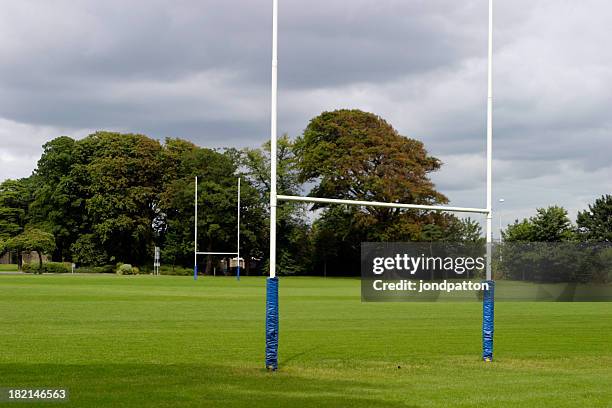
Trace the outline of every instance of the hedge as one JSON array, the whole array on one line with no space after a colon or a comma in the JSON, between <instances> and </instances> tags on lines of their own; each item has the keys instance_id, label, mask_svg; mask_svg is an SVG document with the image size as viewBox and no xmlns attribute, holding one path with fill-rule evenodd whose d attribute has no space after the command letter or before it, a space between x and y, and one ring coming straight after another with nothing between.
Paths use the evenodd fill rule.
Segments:
<instances>
[{"instance_id":1,"label":"hedge","mask_svg":"<svg viewBox=\"0 0 612 408\"><path fill-rule=\"evenodd\" d=\"M46 262L42 264L42 271L38 263L29 264L31 263L24 263L22 266L22 270L27 273L57 273L55 274L63 273L71 273L72 269L70 263L52 262Z\"/></svg>"}]
</instances>

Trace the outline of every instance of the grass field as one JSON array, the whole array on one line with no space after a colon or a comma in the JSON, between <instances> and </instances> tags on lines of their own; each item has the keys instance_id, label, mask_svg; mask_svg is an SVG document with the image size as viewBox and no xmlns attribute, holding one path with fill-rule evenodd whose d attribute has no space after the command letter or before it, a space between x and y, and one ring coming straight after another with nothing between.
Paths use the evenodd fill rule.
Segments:
<instances>
[{"instance_id":1,"label":"grass field","mask_svg":"<svg viewBox=\"0 0 612 408\"><path fill-rule=\"evenodd\" d=\"M263 278L203 278L195 282L187 277L127 277L95 276L0 276L0 387L62 387L70 390L70 402L43 406L112 407L126 406L135 407L325 407L612 407L612 303L497 303L496 308L496 362L489 364L481 363L481 305L477 303L360 303L358 279L280 278L280 371L267 373L263 368L265 282Z\"/></svg>"},{"instance_id":2,"label":"grass field","mask_svg":"<svg viewBox=\"0 0 612 408\"><path fill-rule=\"evenodd\" d=\"M18 266L15 264L0 264L0 272L14 272L18 270Z\"/></svg>"}]
</instances>

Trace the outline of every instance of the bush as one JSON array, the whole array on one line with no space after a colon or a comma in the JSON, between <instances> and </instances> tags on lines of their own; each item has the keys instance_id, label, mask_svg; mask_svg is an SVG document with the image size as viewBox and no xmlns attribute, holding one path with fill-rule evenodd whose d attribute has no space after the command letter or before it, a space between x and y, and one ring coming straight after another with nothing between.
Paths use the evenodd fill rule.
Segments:
<instances>
[{"instance_id":1,"label":"bush","mask_svg":"<svg viewBox=\"0 0 612 408\"><path fill-rule=\"evenodd\" d=\"M40 274L45 273L57 273L55 274L64 273L71 273L72 269L70 263L53 262L44 262L41 270L38 263L33 264L25 263L22 266L23 272L30 273L36 273Z\"/></svg>"},{"instance_id":2,"label":"bush","mask_svg":"<svg viewBox=\"0 0 612 408\"><path fill-rule=\"evenodd\" d=\"M183 276L193 276L193 269L188 267L178 266L175 265L174 268L170 265L160 265L160 275ZM148 274L153 274L154 269L151 265L146 265L140 268L141 273Z\"/></svg>"},{"instance_id":3,"label":"bush","mask_svg":"<svg viewBox=\"0 0 612 408\"><path fill-rule=\"evenodd\" d=\"M136 267L134 267L130 264L125 264L119 263L118 262L116 271L117 275L138 275L140 270Z\"/></svg>"},{"instance_id":4,"label":"bush","mask_svg":"<svg viewBox=\"0 0 612 408\"><path fill-rule=\"evenodd\" d=\"M117 264L117 268L116 273L119 275L130 275L132 270L132 266L129 264L125 264L119 263L121 264Z\"/></svg>"},{"instance_id":5,"label":"bush","mask_svg":"<svg viewBox=\"0 0 612 408\"><path fill-rule=\"evenodd\" d=\"M75 272L82 273L115 273L115 266L111 265L104 265L106 266L102 266L96 267L90 266L78 267Z\"/></svg>"},{"instance_id":6,"label":"bush","mask_svg":"<svg viewBox=\"0 0 612 408\"><path fill-rule=\"evenodd\" d=\"M103 247L97 236L93 234L85 234L80 236L77 240L71 247L71 251L75 262L84 265L96 265L105 264L109 258L106 252L102 249Z\"/></svg>"},{"instance_id":7,"label":"bush","mask_svg":"<svg viewBox=\"0 0 612 408\"><path fill-rule=\"evenodd\" d=\"M71 263L70 263L48 262L43 264L43 267L45 267L45 272L48 273L71 273L72 271Z\"/></svg>"}]
</instances>

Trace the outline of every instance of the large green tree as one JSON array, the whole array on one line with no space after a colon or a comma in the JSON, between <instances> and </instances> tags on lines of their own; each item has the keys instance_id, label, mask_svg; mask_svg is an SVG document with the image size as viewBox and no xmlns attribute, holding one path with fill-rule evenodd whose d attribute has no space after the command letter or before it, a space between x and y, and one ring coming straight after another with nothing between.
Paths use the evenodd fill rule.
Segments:
<instances>
[{"instance_id":1,"label":"large green tree","mask_svg":"<svg viewBox=\"0 0 612 408\"><path fill-rule=\"evenodd\" d=\"M600 198L596 199L594 203L590 205L588 209L579 213L577 217L577 224L581 239L591 241L608 242L612 242L612 195L605 195Z\"/></svg>"},{"instance_id":2,"label":"large green tree","mask_svg":"<svg viewBox=\"0 0 612 408\"><path fill-rule=\"evenodd\" d=\"M357 110L337 110L332 112L325 112L312 119L295 146L299 182L312 184L311 196L342 199L432 205L448 203L448 199L436 190L428 175L441 168L441 162L427 152L422 142L401 135L387 122L377 115ZM357 268L359 246L362 241L395 241L443 239L456 218L448 215L424 211L374 207L355 207L316 205L313 209L325 208L316 226L315 232L322 235L313 239L319 248L334 235L333 241L338 246L337 259L341 260L331 267L340 273L346 273Z\"/></svg>"},{"instance_id":3,"label":"large green tree","mask_svg":"<svg viewBox=\"0 0 612 408\"><path fill-rule=\"evenodd\" d=\"M448 203L448 199L436 190L428 175L441 167L441 162L428 154L422 142L402 136L388 123L377 115L357 110L338 110L331 112L325 112L311 120L303 134L296 142L296 152L299 181L314 183L309 195L330 198L432 205ZM368 228L368 239L419 239L423 227L428 224L437 224L445 228L448 223L447 216L431 212L375 207L365 207L354 212L350 211L357 224Z\"/></svg>"},{"instance_id":4,"label":"large green tree","mask_svg":"<svg viewBox=\"0 0 612 408\"><path fill-rule=\"evenodd\" d=\"M9 237L18 234L26 223L51 231L56 239L55 260L73 260L82 264L102 264L125 262L139 265L151 263L154 245L162 246L164 262L191 265L193 257L193 180L196 175L200 176L200 198L199 240L202 249L213 248L233 250L236 242L236 177L240 175L238 170L240 153L232 149L222 152L198 147L191 143L180 139L167 139L164 144L143 135L108 132L98 132L78 141L64 136L45 144L43 154L30 181L33 186L33 199L26 194L17 193L16 182L6 183L6 194L0 193L0 212L6 214L0 227L0 234ZM242 186L243 217L242 234L243 253L258 257L258 232L261 228L256 221L264 219L261 201L256 190L245 180ZM23 203L15 201L15 197L25 197Z\"/></svg>"},{"instance_id":5,"label":"large green tree","mask_svg":"<svg viewBox=\"0 0 612 408\"><path fill-rule=\"evenodd\" d=\"M0 184L0 238L8 239L21 233L28 222L29 211L29 207L32 201L33 189L31 179L26 178L17 180L6 180Z\"/></svg>"},{"instance_id":6,"label":"large green tree","mask_svg":"<svg viewBox=\"0 0 612 408\"><path fill-rule=\"evenodd\" d=\"M85 166L86 176L89 182L85 207L91 230L102 244L109 256L109 262L123 262L135 264L141 264L149 259L153 250L154 231L152 222L156 215L156 205L160 191L160 182L162 170L161 155L162 148L160 142L138 134L122 134L110 132L98 132L80 141L77 146L77 154L85 157Z\"/></svg>"},{"instance_id":7,"label":"large green tree","mask_svg":"<svg viewBox=\"0 0 612 408\"><path fill-rule=\"evenodd\" d=\"M33 222L39 225L43 225L53 233L57 245L53 255L54 260L61 261L72 259L71 246L79 239L79 235L89 229L85 222L87 216L85 206L86 201L89 197L88 189L90 182L90 178L85 166L87 159L76 153L78 142L66 136L61 136L43 145L43 153L34 172L34 180L36 187L34 198L31 208L31 217Z\"/></svg>"},{"instance_id":8,"label":"large green tree","mask_svg":"<svg viewBox=\"0 0 612 408\"><path fill-rule=\"evenodd\" d=\"M307 221L306 208L303 204L279 201L277 207L277 266L279 274L302 274L307 273L311 270L312 251L310 235L310 227ZM261 148L254 149L248 148L243 150L241 160L245 175L251 184L257 189L260 202L264 204L263 219L259 219L265 222L260 231L260 249L263 253L262 255L267 259L269 236L269 213L268 206L270 190L270 143L266 142ZM301 185L294 152L294 143L286 134L277 139L277 193L285 195L301 195Z\"/></svg>"},{"instance_id":9,"label":"large green tree","mask_svg":"<svg viewBox=\"0 0 612 408\"><path fill-rule=\"evenodd\" d=\"M311 120L303 134L296 142L296 154L300 181L307 182L318 181L311 191L312 195L333 198L421 204L440 204L448 202L447 198L436 190L428 175L441 167L441 162L427 153L422 142L402 136L388 123L377 115L357 110L339 110L331 112L325 112ZM370 211L392 212L392 209L370 209Z\"/></svg>"},{"instance_id":10,"label":"large green tree","mask_svg":"<svg viewBox=\"0 0 612 408\"><path fill-rule=\"evenodd\" d=\"M572 241L576 239L575 229L572 224L567 212L563 207L555 206L537 209L536 215L521 221L517 220L506 228L502 233L504 241L513 242L563 242Z\"/></svg>"},{"instance_id":11,"label":"large green tree","mask_svg":"<svg viewBox=\"0 0 612 408\"><path fill-rule=\"evenodd\" d=\"M55 260L77 260L82 263L107 263L120 261L139 264L147 260L151 253L154 233L152 224L161 183L162 166L160 162L161 146L159 142L142 135L111 132L97 132L79 141L64 136L57 138L44 145L44 150L33 177L36 188L34 201L31 207L31 222L52 232L57 243L54 255Z\"/></svg>"},{"instance_id":12,"label":"large green tree","mask_svg":"<svg viewBox=\"0 0 612 408\"><path fill-rule=\"evenodd\" d=\"M7 251L11 251L17 255L17 262L21 267L22 261L22 255L20 251L15 251L7 245L9 240L23 232L25 227L30 221L30 205L33 199L34 185L33 187L32 177L15 180L6 180L0 184L0 241L4 242L3 246L0 250L0 255Z\"/></svg>"}]
</instances>

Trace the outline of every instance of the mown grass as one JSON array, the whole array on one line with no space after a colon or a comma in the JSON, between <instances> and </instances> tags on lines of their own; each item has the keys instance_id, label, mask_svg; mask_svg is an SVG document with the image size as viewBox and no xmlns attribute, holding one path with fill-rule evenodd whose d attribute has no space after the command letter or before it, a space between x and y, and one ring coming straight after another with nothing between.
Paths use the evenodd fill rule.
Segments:
<instances>
[{"instance_id":1,"label":"mown grass","mask_svg":"<svg viewBox=\"0 0 612 408\"><path fill-rule=\"evenodd\" d=\"M202 278L196 282L187 277L149 276L4 276L0 277L0 387L64 387L70 390L70 402L44 406L113 407L121 406L164 407L302 407L340 406L345 407L612 407L612 303L583 303L501 302L496 305L496 361L488 365L480 361L481 305L477 303L361 303L358 279L280 278L280 371L268 372L263 369L265 284L264 278Z\"/></svg>"},{"instance_id":2,"label":"mown grass","mask_svg":"<svg viewBox=\"0 0 612 408\"><path fill-rule=\"evenodd\" d=\"M0 272L13 272L18 270L18 266L15 264L0 264Z\"/></svg>"}]
</instances>

